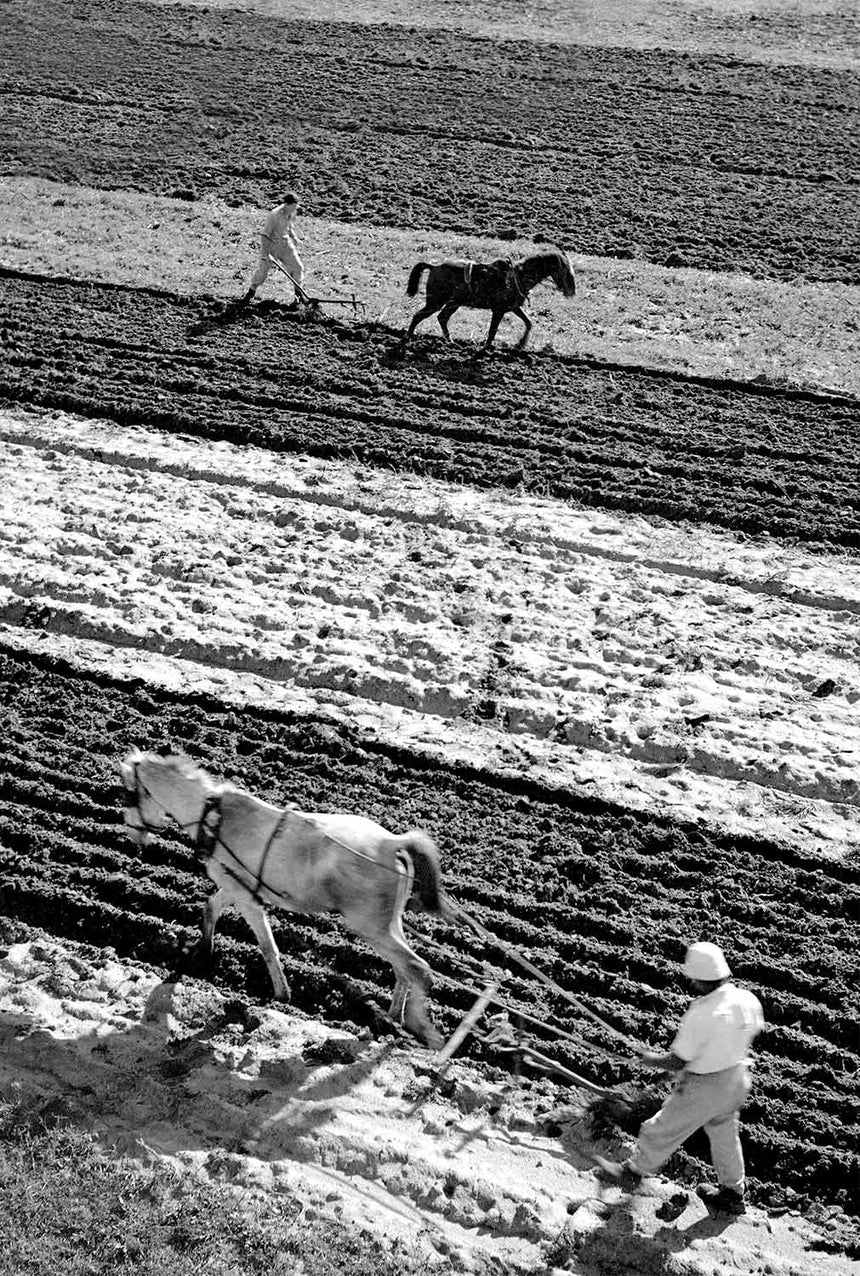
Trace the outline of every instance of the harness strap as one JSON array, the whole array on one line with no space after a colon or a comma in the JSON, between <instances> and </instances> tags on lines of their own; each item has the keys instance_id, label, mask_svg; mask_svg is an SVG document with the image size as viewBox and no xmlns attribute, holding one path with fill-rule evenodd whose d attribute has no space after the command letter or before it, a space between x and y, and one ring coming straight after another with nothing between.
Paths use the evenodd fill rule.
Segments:
<instances>
[{"instance_id":1,"label":"harness strap","mask_svg":"<svg viewBox=\"0 0 860 1276\"><path fill-rule=\"evenodd\" d=\"M209 794L206 798L199 821L195 842L195 852L200 859L207 859L211 857L220 841L220 831L223 820L222 795L218 792ZM210 817L214 811L217 818L210 824Z\"/></svg>"},{"instance_id":2,"label":"harness strap","mask_svg":"<svg viewBox=\"0 0 860 1276\"><path fill-rule=\"evenodd\" d=\"M272 847L279 836L290 813L288 809L283 809L280 814L265 845L260 861L252 894L257 903L261 903L260 891L263 884L263 875L266 863Z\"/></svg>"},{"instance_id":3,"label":"harness strap","mask_svg":"<svg viewBox=\"0 0 860 1276\"><path fill-rule=\"evenodd\" d=\"M519 299L519 305L526 299L528 292L523 290L520 281L517 266L512 257L498 260L507 266L509 280L513 286L513 291ZM476 263L470 260L466 260L463 267L464 275L464 282L467 289L474 295L475 291L473 283L473 273Z\"/></svg>"},{"instance_id":4,"label":"harness strap","mask_svg":"<svg viewBox=\"0 0 860 1276\"><path fill-rule=\"evenodd\" d=\"M220 837L223 820L222 794L214 793L207 796L201 816L195 841L195 850L201 859L209 859L219 847L246 876L252 876L251 871L236 852ZM220 869L251 895L256 903L262 904L262 890L288 904L290 897L287 893L274 890L263 882L263 873L268 855L290 811L285 809L280 814L275 826L266 843L253 887L233 868L220 857L218 862ZM217 811L217 819L210 824L210 816Z\"/></svg>"}]
</instances>

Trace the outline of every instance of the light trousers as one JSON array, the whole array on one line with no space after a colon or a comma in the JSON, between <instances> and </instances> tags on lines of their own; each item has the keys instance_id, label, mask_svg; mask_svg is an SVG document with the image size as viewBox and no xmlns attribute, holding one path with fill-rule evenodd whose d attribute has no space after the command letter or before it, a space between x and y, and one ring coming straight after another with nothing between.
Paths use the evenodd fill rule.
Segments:
<instances>
[{"instance_id":1,"label":"light trousers","mask_svg":"<svg viewBox=\"0 0 860 1276\"><path fill-rule=\"evenodd\" d=\"M303 276L303 265L296 250L289 241L285 241L277 246L277 251L272 254L280 261L295 281L301 284ZM250 282L250 287L257 288L265 281L273 267L267 253L261 253L256 270Z\"/></svg>"},{"instance_id":2,"label":"light trousers","mask_svg":"<svg viewBox=\"0 0 860 1276\"><path fill-rule=\"evenodd\" d=\"M657 1114L641 1125L636 1153L631 1159L631 1166L641 1174L653 1174L697 1129L704 1128L709 1138L713 1164L721 1186L743 1193L745 1170L739 1135L739 1112L749 1095L751 1084L749 1065L744 1062L719 1072L706 1074L683 1073L677 1085Z\"/></svg>"}]
</instances>

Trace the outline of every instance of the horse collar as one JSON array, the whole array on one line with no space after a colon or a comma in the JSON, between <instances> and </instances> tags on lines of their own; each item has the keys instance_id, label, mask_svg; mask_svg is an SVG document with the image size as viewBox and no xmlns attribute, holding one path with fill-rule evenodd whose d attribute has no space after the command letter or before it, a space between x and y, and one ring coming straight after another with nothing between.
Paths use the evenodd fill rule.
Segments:
<instances>
[{"instance_id":1,"label":"horse collar","mask_svg":"<svg viewBox=\"0 0 860 1276\"><path fill-rule=\"evenodd\" d=\"M141 783L139 775L139 763L135 762L132 766L134 781L133 786L125 785L125 807L129 810L137 810L140 815L139 809L141 790Z\"/></svg>"},{"instance_id":2,"label":"horse collar","mask_svg":"<svg viewBox=\"0 0 860 1276\"><path fill-rule=\"evenodd\" d=\"M220 831L223 820L222 799L221 794L216 792L208 795L205 800L199 822L195 844L195 851L203 859L209 858L213 853L220 839ZM213 812L216 818L210 821Z\"/></svg>"}]
</instances>

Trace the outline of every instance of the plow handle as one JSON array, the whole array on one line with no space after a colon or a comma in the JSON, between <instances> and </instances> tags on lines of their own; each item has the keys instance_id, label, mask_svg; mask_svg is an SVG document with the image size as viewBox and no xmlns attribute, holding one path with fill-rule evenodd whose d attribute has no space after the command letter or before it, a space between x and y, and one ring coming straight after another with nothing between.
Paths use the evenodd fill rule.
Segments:
<instances>
[{"instance_id":1,"label":"plow handle","mask_svg":"<svg viewBox=\"0 0 860 1276\"><path fill-rule=\"evenodd\" d=\"M455 916L465 923L477 936L487 942L495 943L505 954L508 958L516 962L541 982L573 1005L582 1013L602 1027L612 1035L623 1042L637 1054L641 1054L643 1047L637 1042L623 1033L591 1010L580 1000L542 972L514 947L499 939L487 930L460 905L451 900Z\"/></svg>"},{"instance_id":2,"label":"plow handle","mask_svg":"<svg viewBox=\"0 0 860 1276\"><path fill-rule=\"evenodd\" d=\"M268 256L269 261L277 267L288 279L293 285L297 293L307 305L311 303L311 299L302 287L293 277L283 264L276 259L270 252Z\"/></svg>"}]
</instances>

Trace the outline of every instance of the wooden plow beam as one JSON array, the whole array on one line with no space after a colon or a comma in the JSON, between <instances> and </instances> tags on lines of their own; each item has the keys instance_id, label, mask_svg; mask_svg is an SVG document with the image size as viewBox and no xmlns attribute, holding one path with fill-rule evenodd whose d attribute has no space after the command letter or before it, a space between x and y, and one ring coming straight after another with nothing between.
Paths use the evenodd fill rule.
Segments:
<instances>
[{"instance_id":1,"label":"wooden plow beam","mask_svg":"<svg viewBox=\"0 0 860 1276\"><path fill-rule=\"evenodd\" d=\"M605 1055L618 1059L623 1057L595 1043L591 1043L530 1014L500 995L503 982L510 977L510 971L495 970L485 961L484 966L486 981L476 1000L437 1057L439 1067L434 1084L439 1083L449 1068L452 1056L469 1034L475 1031L478 1021L492 1003L521 1022L529 1023L559 1038L587 1045ZM455 916L485 942L494 944L512 961L520 965L534 977L636 1053L641 1053L644 1047L609 1023L539 969L514 947L491 933L452 899ZM479 1039L543 1071L554 1073L572 1085L599 1096L618 1095L617 1089L601 1086L583 1077L527 1043L521 1042L521 1030L516 1031L514 1044L509 1044L511 1033L504 1029L490 1032ZM438 950L447 951L444 946L422 934L422 940ZM456 986L474 992L469 986L452 979ZM420 934L414 926L408 926L411 933Z\"/></svg>"},{"instance_id":2,"label":"wooden plow beam","mask_svg":"<svg viewBox=\"0 0 860 1276\"><path fill-rule=\"evenodd\" d=\"M462 1042L475 1027L488 1006L492 1003L502 983L502 979L494 979L487 982L473 1005L463 1018L460 1024L446 1044L439 1051L437 1057L437 1063L441 1065L447 1065Z\"/></svg>"},{"instance_id":3,"label":"wooden plow beam","mask_svg":"<svg viewBox=\"0 0 860 1276\"><path fill-rule=\"evenodd\" d=\"M623 1042L633 1051L638 1054L643 1052L644 1046L619 1030L589 1008L577 997L563 988L532 963L513 946L495 936L474 919L460 906L456 904L456 913L474 933L486 942L492 942L511 960L517 963L546 986L574 1006L583 1014L612 1035Z\"/></svg>"}]
</instances>

